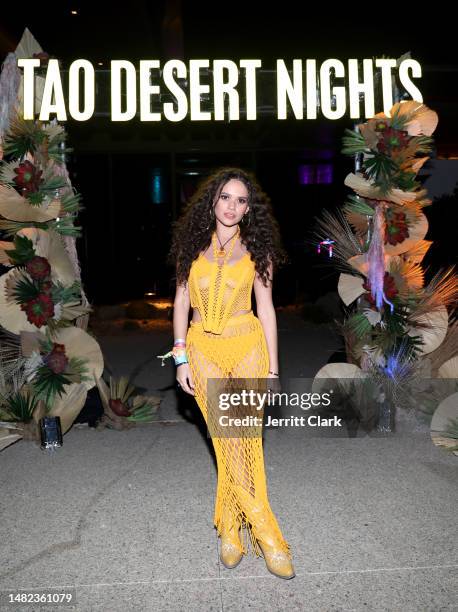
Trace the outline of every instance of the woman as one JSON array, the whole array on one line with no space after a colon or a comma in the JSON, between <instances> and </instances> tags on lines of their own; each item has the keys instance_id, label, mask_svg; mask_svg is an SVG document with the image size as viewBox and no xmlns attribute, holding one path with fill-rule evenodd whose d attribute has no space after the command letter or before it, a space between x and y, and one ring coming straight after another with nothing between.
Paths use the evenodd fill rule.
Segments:
<instances>
[{"instance_id":1,"label":"woman","mask_svg":"<svg viewBox=\"0 0 458 612\"><path fill-rule=\"evenodd\" d=\"M173 316L174 348L168 355L174 355L177 384L184 391L194 396L210 431L215 431L218 409L209 381L228 381L232 379L278 379L277 329L272 297L273 266L289 261L281 245L278 225L273 216L269 198L263 193L252 174L237 168L222 168L203 181L175 225L169 259L176 266L177 282ZM239 529L248 531L256 556L263 555L268 569L277 576L288 579L294 577L289 544L284 539L269 503L264 466L261 426L244 427L230 437L226 434L212 435L218 467L218 481L213 522L221 539L221 560L227 568L235 567L247 552L247 545L240 540ZM251 296L254 287L258 316L251 311ZM188 329L189 307L193 308L192 320ZM274 380L266 383L273 387Z\"/></svg>"}]
</instances>

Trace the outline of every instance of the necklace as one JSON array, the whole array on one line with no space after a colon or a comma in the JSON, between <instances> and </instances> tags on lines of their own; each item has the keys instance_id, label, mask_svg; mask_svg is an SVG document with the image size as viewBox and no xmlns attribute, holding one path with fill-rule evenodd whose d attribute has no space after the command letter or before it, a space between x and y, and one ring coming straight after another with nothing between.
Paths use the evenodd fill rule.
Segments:
<instances>
[{"instance_id":1,"label":"necklace","mask_svg":"<svg viewBox=\"0 0 458 612\"><path fill-rule=\"evenodd\" d=\"M218 262L218 265L221 266L231 257L233 249L237 240L239 232L239 229L237 229L236 233L223 244L221 249L217 249L216 243L216 239L217 235L215 231L212 237L213 248L214 260ZM224 248L225 244L235 237L235 239L231 245L227 254ZM219 258L224 258L222 262L217 261Z\"/></svg>"},{"instance_id":2,"label":"necklace","mask_svg":"<svg viewBox=\"0 0 458 612\"><path fill-rule=\"evenodd\" d=\"M216 236L218 237L218 241L220 245L220 249L217 250L218 257L225 257L226 253L224 247L232 238L238 234L239 231L238 228L233 236L231 236L222 246L221 241L220 241L216 231L215 232Z\"/></svg>"}]
</instances>

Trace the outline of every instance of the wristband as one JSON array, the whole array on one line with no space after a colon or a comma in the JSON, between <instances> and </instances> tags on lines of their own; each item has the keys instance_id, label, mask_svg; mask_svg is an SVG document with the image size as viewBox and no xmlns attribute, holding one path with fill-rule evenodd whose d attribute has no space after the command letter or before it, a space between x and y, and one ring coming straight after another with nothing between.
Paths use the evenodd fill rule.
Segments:
<instances>
[{"instance_id":1,"label":"wristband","mask_svg":"<svg viewBox=\"0 0 458 612\"><path fill-rule=\"evenodd\" d=\"M182 352L184 353L178 355L174 355L174 359L175 363L176 366L180 365L184 363L188 363L187 357L185 352Z\"/></svg>"},{"instance_id":2,"label":"wristband","mask_svg":"<svg viewBox=\"0 0 458 612\"><path fill-rule=\"evenodd\" d=\"M170 357L173 357L176 365L183 363L187 363L186 351L185 347L174 346L172 350L163 355L157 355L157 357L162 359L161 367L165 365L165 360Z\"/></svg>"}]
</instances>

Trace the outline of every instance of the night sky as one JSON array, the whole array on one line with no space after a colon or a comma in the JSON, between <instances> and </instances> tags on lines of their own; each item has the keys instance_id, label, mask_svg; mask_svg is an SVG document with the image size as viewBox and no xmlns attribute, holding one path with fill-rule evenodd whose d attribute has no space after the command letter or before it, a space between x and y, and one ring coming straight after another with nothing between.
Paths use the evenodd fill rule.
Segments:
<instances>
[{"instance_id":1,"label":"night sky","mask_svg":"<svg viewBox=\"0 0 458 612\"><path fill-rule=\"evenodd\" d=\"M183 41L183 50L186 58L226 58L259 57L265 61L266 67L278 57L287 59L313 57L319 59L379 56L383 54L398 57L408 51L424 65L457 65L456 22L442 10L422 9L412 3L365 6L344 11L326 8L318 9L309 3L283 2L267 7L268 3L231 0L230 4L197 1L167 2L161 1L134 1L119 4L108 2L64 2L28 3L19 9L3 8L0 29L0 56L14 49L26 25L49 54L68 60L84 57L94 61L114 59L164 58L165 52L162 35L162 26L166 10L173 12L175 6L181 6ZM71 15L71 9L79 11L77 16Z\"/></svg>"}]
</instances>

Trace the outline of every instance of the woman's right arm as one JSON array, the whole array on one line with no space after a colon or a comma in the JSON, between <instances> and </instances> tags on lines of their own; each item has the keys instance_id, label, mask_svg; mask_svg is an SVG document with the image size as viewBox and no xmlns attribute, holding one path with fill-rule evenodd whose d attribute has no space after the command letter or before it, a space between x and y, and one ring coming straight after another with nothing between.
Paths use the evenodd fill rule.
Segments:
<instances>
[{"instance_id":1,"label":"woman's right arm","mask_svg":"<svg viewBox=\"0 0 458 612\"><path fill-rule=\"evenodd\" d=\"M190 298L188 281L184 284L177 284L174 302L173 319L173 325L174 339L179 338L186 339L189 322ZM180 384L182 389L191 395L195 395L191 372L189 364L185 363L176 367L176 379Z\"/></svg>"},{"instance_id":2,"label":"woman's right arm","mask_svg":"<svg viewBox=\"0 0 458 612\"><path fill-rule=\"evenodd\" d=\"M188 281L185 285L177 284L174 302L173 323L174 338L186 338L188 328L188 324L190 305L190 299Z\"/></svg>"}]
</instances>

